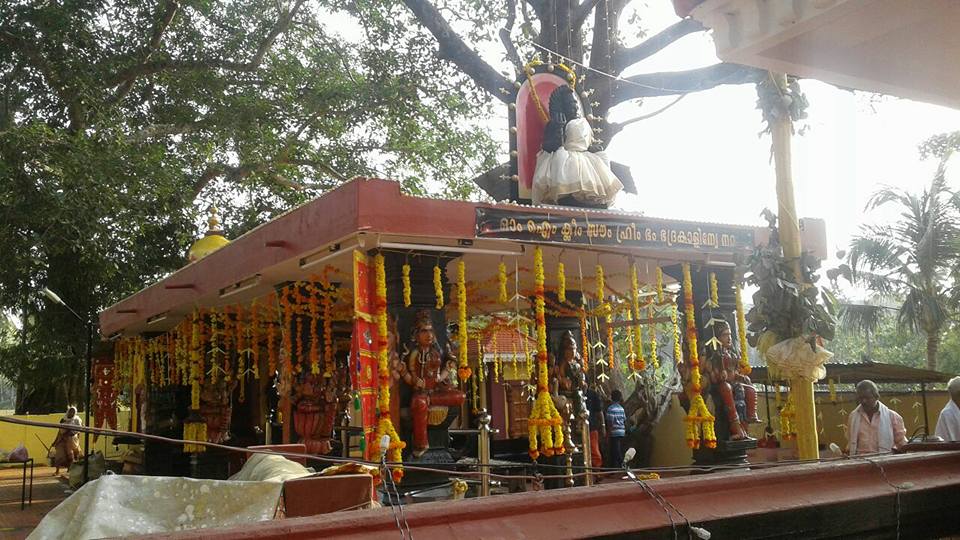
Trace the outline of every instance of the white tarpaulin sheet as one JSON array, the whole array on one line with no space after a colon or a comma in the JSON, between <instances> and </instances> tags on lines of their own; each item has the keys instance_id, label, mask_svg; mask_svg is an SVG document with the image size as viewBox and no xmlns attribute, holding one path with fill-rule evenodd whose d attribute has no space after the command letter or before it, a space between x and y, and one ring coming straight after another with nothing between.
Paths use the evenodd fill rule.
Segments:
<instances>
[{"instance_id":1,"label":"white tarpaulin sheet","mask_svg":"<svg viewBox=\"0 0 960 540\"><path fill-rule=\"evenodd\" d=\"M108 475L86 484L46 515L28 539L32 540L47 539L89 539L126 536L180 530L225 527L273 519L283 484L278 481L235 481L201 480L178 477L160 477Z\"/></svg>"}]
</instances>

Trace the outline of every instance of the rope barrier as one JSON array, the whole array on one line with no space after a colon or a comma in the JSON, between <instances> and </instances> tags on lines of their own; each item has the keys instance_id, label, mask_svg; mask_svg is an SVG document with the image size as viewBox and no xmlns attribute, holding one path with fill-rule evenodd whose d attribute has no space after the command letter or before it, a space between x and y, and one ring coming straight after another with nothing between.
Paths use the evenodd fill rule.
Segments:
<instances>
[{"instance_id":1,"label":"rope barrier","mask_svg":"<svg viewBox=\"0 0 960 540\"><path fill-rule=\"evenodd\" d=\"M155 441L174 445L195 444L227 451L249 454L260 454L275 455L336 463L357 463L377 468L383 464L365 460L294 452L230 446L221 444L201 441L189 441L150 434L83 426L71 426L69 430L115 437L129 437ZM537 468L570 469L580 471L572 474L559 474L543 475L519 474L509 475L490 472L441 469L396 462L387 462L387 466L403 466L406 470L440 474L452 477L486 477L499 480L535 480L581 478L589 475L605 477L624 474L624 468L613 468L557 465L544 463L535 463ZM874 453L852 457L842 456L812 460L795 460L741 464L700 466L696 465L652 467L628 469L636 474L701 472L719 472L726 471L766 469L803 464L836 462L882 456L886 454ZM43 422L5 416L0 416L0 422L36 427L55 429L60 429L64 426L58 423ZM480 468L519 468L528 469L531 465L521 463L513 464L482 464L476 463L469 466Z\"/></svg>"}]
</instances>

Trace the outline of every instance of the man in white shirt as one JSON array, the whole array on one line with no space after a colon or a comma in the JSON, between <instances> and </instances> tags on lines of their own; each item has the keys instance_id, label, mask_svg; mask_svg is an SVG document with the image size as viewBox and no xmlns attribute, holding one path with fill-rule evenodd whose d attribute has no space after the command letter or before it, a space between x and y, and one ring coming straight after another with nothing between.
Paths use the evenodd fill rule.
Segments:
<instances>
[{"instance_id":1,"label":"man in white shirt","mask_svg":"<svg viewBox=\"0 0 960 540\"><path fill-rule=\"evenodd\" d=\"M960 376L951 379L948 383L948 391L951 398L941 412L935 430L935 435L946 441L960 441Z\"/></svg>"},{"instance_id":2,"label":"man in white shirt","mask_svg":"<svg viewBox=\"0 0 960 540\"><path fill-rule=\"evenodd\" d=\"M905 426L902 418L897 412L890 409L879 400L879 390L876 384L869 380L864 380L856 385L857 396L859 404L849 416L848 433L849 442L847 451L851 455L881 453L889 452L907 443Z\"/></svg>"}]
</instances>

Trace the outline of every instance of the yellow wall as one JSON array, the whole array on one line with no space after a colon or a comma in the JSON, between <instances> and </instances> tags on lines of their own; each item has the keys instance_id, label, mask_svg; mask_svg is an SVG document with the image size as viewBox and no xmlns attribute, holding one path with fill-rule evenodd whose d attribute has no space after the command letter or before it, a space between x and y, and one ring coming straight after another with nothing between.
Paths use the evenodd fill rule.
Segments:
<instances>
[{"instance_id":1,"label":"yellow wall","mask_svg":"<svg viewBox=\"0 0 960 540\"><path fill-rule=\"evenodd\" d=\"M46 465L47 450L43 445L51 445L57 434L57 429L19 425L6 422L0 422L0 448L7 453L21 443L26 447L30 457L34 458L36 465ZM112 437L100 437L95 444L91 433L90 440L91 451L99 451L109 458L121 455L112 444ZM37 415L4 415L9 417L41 422L58 423L63 416L62 412L57 414ZM126 427L129 420L129 411L119 411L118 416L118 424L121 430ZM80 434L80 443L82 448L84 434Z\"/></svg>"},{"instance_id":2,"label":"yellow wall","mask_svg":"<svg viewBox=\"0 0 960 540\"><path fill-rule=\"evenodd\" d=\"M837 392L836 403L832 403L828 392L816 392L816 403L820 445L827 446L832 442L843 448L847 447L846 428L848 416L857 406L855 392ZM881 401L903 417L908 438L923 424L922 399L919 392L885 392L881 387ZM947 404L948 396L945 391L927 391L927 419L930 432L934 430L941 410ZM754 436L758 436L766 425L766 405L761 392L758 397L759 415L764 423L753 427L751 431ZM779 428L779 419L776 414L776 407L773 393L771 392L770 405L773 416L773 427L776 432Z\"/></svg>"},{"instance_id":3,"label":"yellow wall","mask_svg":"<svg viewBox=\"0 0 960 540\"><path fill-rule=\"evenodd\" d=\"M686 445L683 419L686 413L680 405L678 398L674 396L668 411L654 429L654 447L651 458L651 467L660 467L689 465L692 461L692 452ZM846 424L849 413L857 406L854 392L837 392L837 403L830 403L829 392L817 392L816 399L820 444L827 447L832 441L842 448L846 447ZM881 389L881 401L903 416L908 438L922 423L922 400L919 392L886 392ZM927 391L927 411L929 431L934 431L941 410L947 404L948 396L945 391ZM762 391L758 396L758 413L763 423L751 426L751 435L759 438L766 426L766 405ZM773 391L770 395L770 407L774 414L773 427L779 436L779 421Z\"/></svg>"}]
</instances>

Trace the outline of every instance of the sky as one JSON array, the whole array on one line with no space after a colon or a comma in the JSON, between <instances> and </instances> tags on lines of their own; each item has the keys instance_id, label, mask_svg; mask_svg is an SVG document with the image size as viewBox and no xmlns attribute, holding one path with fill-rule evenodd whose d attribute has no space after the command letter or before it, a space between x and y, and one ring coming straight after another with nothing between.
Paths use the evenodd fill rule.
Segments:
<instances>
[{"instance_id":1,"label":"sky","mask_svg":"<svg viewBox=\"0 0 960 540\"><path fill-rule=\"evenodd\" d=\"M766 207L776 210L775 177L770 155L770 136L757 137L763 127L753 85L724 86L687 96L675 106L650 119L630 125L613 140L608 151L612 159L630 165L640 195L621 194L614 206L658 217L762 225L760 211ZM818 81L806 79L799 82L809 101L806 133L793 138L793 169L798 216L825 219L829 252L846 248L862 222L884 222L897 218L893 209L864 213L869 196L886 184L917 192L928 186L937 166L936 160L921 161L917 146L931 136L960 129L960 110L886 96L845 91ZM624 74L685 69L718 63L710 34L698 33L683 38ZM677 21L670 2L654 0L642 7L644 25L653 33ZM674 98L646 98L640 106L625 104L611 111L611 120L618 121L659 110ZM954 159L948 169L948 184L960 190L960 160Z\"/></svg>"}]
</instances>

